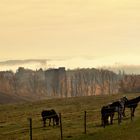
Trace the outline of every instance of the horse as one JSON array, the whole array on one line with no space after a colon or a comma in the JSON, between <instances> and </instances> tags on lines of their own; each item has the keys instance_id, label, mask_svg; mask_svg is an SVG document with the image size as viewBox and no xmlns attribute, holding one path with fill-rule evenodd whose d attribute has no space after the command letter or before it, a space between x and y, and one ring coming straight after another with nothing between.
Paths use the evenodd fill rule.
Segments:
<instances>
[{"instance_id":1,"label":"horse","mask_svg":"<svg viewBox=\"0 0 140 140\"><path fill-rule=\"evenodd\" d=\"M125 117L125 111L126 103L128 100L126 96L124 96L124 97L120 99L120 102L122 106L122 116Z\"/></svg>"},{"instance_id":2,"label":"horse","mask_svg":"<svg viewBox=\"0 0 140 140\"><path fill-rule=\"evenodd\" d=\"M132 99L128 100L127 98L127 101L125 103L125 107L130 108L131 114L131 121L134 116L135 110L138 105L138 104L140 101L140 96L137 97L136 97ZM125 108L124 110L124 115L125 113Z\"/></svg>"},{"instance_id":3,"label":"horse","mask_svg":"<svg viewBox=\"0 0 140 140\"><path fill-rule=\"evenodd\" d=\"M43 110L41 113L42 118L43 122L43 126L46 127L46 119L49 119L49 125L50 127L51 119L53 119L53 127L55 125L59 125L59 117L54 109L50 109L52 110Z\"/></svg>"},{"instance_id":4,"label":"horse","mask_svg":"<svg viewBox=\"0 0 140 140\"><path fill-rule=\"evenodd\" d=\"M107 106L103 106L101 109L101 122L102 120L101 125L104 127L109 124L109 120L108 122L109 116L110 118L111 124L113 124L113 119L112 119L114 115L114 108L111 108L108 104Z\"/></svg>"},{"instance_id":5,"label":"horse","mask_svg":"<svg viewBox=\"0 0 140 140\"><path fill-rule=\"evenodd\" d=\"M108 106L103 106L101 109L101 125L105 127L105 125L108 125L109 123L108 119L109 119L110 116L110 124L113 124L113 119L115 112L118 112L118 122L120 125L122 118L125 106L126 99L125 98L127 97L124 97L119 100L107 105Z\"/></svg>"}]
</instances>

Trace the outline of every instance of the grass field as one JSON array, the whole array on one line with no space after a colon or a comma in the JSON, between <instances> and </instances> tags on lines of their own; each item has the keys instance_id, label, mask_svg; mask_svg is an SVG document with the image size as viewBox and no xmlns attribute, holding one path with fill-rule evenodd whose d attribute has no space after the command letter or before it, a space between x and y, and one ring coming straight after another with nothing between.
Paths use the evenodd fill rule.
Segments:
<instances>
[{"instance_id":1,"label":"grass field","mask_svg":"<svg viewBox=\"0 0 140 140\"><path fill-rule=\"evenodd\" d=\"M123 96L121 93L116 95L93 96L83 97L79 97L63 99L52 99L41 101L33 102L29 102L18 104L0 105L0 140L29 140L29 123L28 118L31 117L33 122L33 140L60 140L60 129L58 126L52 127L54 126L48 126L44 128L42 123L40 114L43 109L54 109L58 112L61 112L62 116L63 136L63 140L133 140L140 140L140 105L136 108L135 117L131 123L130 117L130 113L129 109L126 109L126 113L127 117L124 119L120 125L117 124L117 120L114 120L114 125L107 126L106 128L101 128L101 121L100 110L102 106L111 102L117 100ZM84 111L87 111L87 134L84 134ZM139 92L135 94L124 94L129 98L140 96ZM117 116L114 117L117 118Z\"/></svg>"}]
</instances>

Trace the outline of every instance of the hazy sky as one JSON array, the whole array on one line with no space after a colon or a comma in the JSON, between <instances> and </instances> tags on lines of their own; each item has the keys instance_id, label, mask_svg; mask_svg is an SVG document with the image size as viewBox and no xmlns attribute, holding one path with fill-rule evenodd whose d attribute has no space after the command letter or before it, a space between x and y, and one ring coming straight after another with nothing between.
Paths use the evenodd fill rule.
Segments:
<instances>
[{"instance_id":1,"label":"hazy sky","mask_svg":"<svg viewBox=\"0 0 140 140\"><path fill-rule=\"evenodd\" d=\"M116 56L120 56L119 61L121 61L120 58L124 59L123 55L127 56L125 58L128 63L131 59L131 54L133 57L137 56L136 59L140 58L138 56L140 52L140 0L0 0L0 60L15 59L46 58L50 58L54 57L59 58L81 57L89 59L103 59L106 57L111 59L115 58L117 63L118 61Z\"/></svg>"}]
</instances>

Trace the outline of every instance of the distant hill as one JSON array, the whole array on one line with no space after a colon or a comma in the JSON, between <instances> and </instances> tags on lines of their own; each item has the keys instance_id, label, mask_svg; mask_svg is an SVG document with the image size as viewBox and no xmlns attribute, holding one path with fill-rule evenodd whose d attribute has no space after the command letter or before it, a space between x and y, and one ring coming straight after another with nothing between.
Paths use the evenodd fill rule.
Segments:
<instances>
[{"instance_id":1,"label":"distant hill","mask_svg":"<svg viewBox=\"0 0 140 140\"><path fill-rule=\"evenodd\" d=\"M22 98L18 96L15 96L15 95L9 95L9 94L2 93L0 92L0 104L5 104L5 103L19 103L19 102L24 102L25 101L25 99ZM27 100L27 99L26 100Z\"/></svg>"}]
</instances>

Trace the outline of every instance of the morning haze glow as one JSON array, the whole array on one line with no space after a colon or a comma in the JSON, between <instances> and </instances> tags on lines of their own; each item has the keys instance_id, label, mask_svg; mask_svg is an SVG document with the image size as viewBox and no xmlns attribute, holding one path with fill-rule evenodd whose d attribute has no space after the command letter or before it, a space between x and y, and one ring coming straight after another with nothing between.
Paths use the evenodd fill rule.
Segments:
<instances>
[{"instance_id":1,"label":"morning haze glow","mask_svg":"<svg viewBox=\"0 0 140 140\"><path fill-rule=\"evenodd\" d=\"M62 61L58 61L54 60L54 65L64 66L72 68L77 67L92 67L104 65L110 65L115 63L132 64L137 65L140 58L139 54L140 50L140 1L138 0L77 0L11 0L13 1L5 0L1 0L0 5L0 61L8 60L23 59L62 59Z\"/></svg>"}]
</instances>

